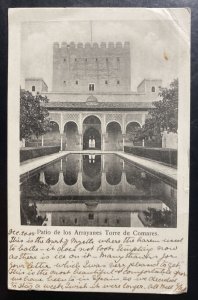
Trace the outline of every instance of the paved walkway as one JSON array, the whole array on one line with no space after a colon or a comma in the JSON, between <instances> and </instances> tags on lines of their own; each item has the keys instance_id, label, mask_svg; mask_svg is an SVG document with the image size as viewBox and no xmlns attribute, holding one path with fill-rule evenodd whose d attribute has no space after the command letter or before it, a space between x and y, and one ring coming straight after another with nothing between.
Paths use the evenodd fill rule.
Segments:
<instances>
[{"instance_id":1,"label":"paved walkway","mask_svg":"<svg viewBox=\"0 0 198 300\"><path fill-rule=\"evenodd\" d=\"M138 213L131 213L131 227L144 227L144 226L140 220L138 216Z\"/></svg>"},{"instance_id":2,"label":"paved walkway","mask_svg":"<svg viewBox=\"0 0 198 300\"><path fill-rule=\"evenodd\" d=\"M20 164L20 175L23 175L31 171L35 170L40 167L50 163L55 160L60 158L71 153L74 154L96 154L114 154L115 152L116 151L112 151L90 150L84 150L80 151L64 151L57 153L52 154L45 156L43 156L25 161Z\"/></svg>"},{"instance_id":3,"label":"paved walkway","mask_svg":"<svg viewBox=\"0 0 198 300\"><path fill-rule=\"evenodd\" d=\"M149 169L153 173L159 174L168 178L169 178L175 182L176 185L177 181L177 169L167 166L159 162L151 160L141 157L130 154L123 152L117 152L117 155L130 161L133 163L143 167L145 169L149 171Z\"/></svg>"},{"instance_id":4,"label":"paved walkway","mask_svg":"<svg viewBox=\"0 0 198 300\"><path fill-rule=\"evenodd\" d=\"M53 161L71 153L76 153L81 154L79 153L88 154L116 154L125 159L131 162L141 168L145 169L152 174L161 175L161 177L171 182L175 185L177 184L177 169L164 165L156 161L146 159L146 158L136 156L120 151L109 151L84 150L80 151L64 151L57 153L25 161L25 162L21 163L20 168L20 175L23 175L29 172L37 169Z\"/></svg>"},{"instance_id":5,"label":"paved walkway","mask_svg":"<svg viewBox=\"0 0 198 300\"><path fill-rule=\"evenodd\" d=\"M25 161L20 164L20 175L22 175L29 172L39 168L44 165L48 164L49 163L66 155L66 154L70 152L61 152L52 154L45 156L43 156L36 158L28 160Z\"/></svg>"}]
</instances>

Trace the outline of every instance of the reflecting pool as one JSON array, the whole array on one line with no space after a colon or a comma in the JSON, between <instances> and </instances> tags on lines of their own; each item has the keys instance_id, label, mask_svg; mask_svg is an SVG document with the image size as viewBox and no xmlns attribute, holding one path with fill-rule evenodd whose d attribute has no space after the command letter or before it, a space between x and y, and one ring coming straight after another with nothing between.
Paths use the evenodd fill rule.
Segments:
<instances>
[{"instance_id":1,"label":"reflecting pool","mask_svg":"<svg viewBox=\"0 0 198 300\"><path fill-rule=\"evenodd\" d=\"M168 183L114 154L94 155L70 154L40 169L28 176L23 176L21 179L20 191L21 190L21 225L74 226L85 226L138 227L176 227L177 219L177 204L176 206L177 192L176 187L172 186Z\"/></svg>"}]
</instances>

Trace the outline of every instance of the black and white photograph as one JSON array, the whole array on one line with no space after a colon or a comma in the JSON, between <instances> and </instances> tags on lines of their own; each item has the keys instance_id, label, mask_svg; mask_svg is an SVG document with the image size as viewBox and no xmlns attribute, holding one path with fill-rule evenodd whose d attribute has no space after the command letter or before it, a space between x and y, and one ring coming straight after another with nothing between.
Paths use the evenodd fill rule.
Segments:
<instances>
[{"instance_id":1,"label":"black and white photograph","mask_svg":"<svg viewBox=\"0 0 198 300\"><path fill-rule=\"evenodd\" d=\"M22 8L9 10L9 47L8 94L8 281L8 289L19 290L111 292L120 293L151 293L178 294L187 292L187 276L189 181L190 78L190 12L188 8L177 9L115 8Z\"/></svg>"},{"instance_id":2,"label":"black and white photograph","mask_svg":"<svg viewBox=\"0 0 198 300\"><path fill-rule=\"evenodd\" d=\"M21 225L66 226L144 227L177 228L177 174L178 124L179 50L181 39L172 21L153 20L99 21L91 19L87 21L63 21L36 22L26 21L21 24L20 83L20 211Z\"/></svg>"}]
</instances>

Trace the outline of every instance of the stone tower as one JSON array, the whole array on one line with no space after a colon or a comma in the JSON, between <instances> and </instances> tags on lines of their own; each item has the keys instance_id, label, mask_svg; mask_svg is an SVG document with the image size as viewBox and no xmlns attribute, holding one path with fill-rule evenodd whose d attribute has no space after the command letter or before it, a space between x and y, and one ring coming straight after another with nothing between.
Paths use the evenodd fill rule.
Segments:
<instances>
[{"instance_id":1,"label":"stone tower","mask_svg":"<svg viewBox=\"0 0 198 300\"><path fill-rule=\"evenodd\" d=\"M131 75L130 52L130 43L126 41L123 45L121 42L107 44L103 42L99 45L96 43L84 43L86 44L79 43L76 45L73 41L69 44L63 42L60 47L59 43L54 43L53 48L53 82L52 87L54 92L60 92L93 93L117 93L129 92L131 89Z\"/></svg>"}]
</instances>

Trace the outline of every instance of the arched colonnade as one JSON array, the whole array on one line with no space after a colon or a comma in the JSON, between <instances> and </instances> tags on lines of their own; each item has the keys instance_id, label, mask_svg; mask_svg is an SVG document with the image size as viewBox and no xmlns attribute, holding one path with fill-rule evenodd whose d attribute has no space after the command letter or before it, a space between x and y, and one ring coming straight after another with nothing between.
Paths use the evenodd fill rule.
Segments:
<instances>
[{"instance_id":1,"label":"arched colonnade","mask_svg":"<svg viewBox=\"0 0 198 300\"><path fill-rule=\"evenodd\" d=\"M60 150L114 150L121 151L126 144L129 143L133 144L133 137L137 130L144 124L145 120L146 112L111 112L79 112L50 112L50 117L52 125L52 130L42 137L42 145L60 145Z\"/></svg>"}]
</instances>

